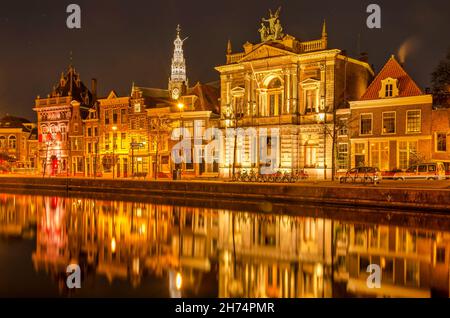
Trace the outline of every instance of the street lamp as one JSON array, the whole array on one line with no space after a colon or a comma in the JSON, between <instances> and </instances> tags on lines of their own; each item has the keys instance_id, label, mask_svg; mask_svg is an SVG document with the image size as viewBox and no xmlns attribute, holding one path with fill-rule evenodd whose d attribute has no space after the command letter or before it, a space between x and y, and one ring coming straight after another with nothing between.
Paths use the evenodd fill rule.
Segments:
<instances>
[{"instance_id":1,"label":"street lamp","mask_svg":"<svg viewBox=\"0 0 450 318\"><path fill-rule=\"evenodd\" d=\"M113 180L115 177L115 154L116 140L115 135L117 130L117 126L113 126L112 129L114 133L113 134L113 147L112 152L113 156L112 160L113 168Z\"/></svg>"}]
</instances>

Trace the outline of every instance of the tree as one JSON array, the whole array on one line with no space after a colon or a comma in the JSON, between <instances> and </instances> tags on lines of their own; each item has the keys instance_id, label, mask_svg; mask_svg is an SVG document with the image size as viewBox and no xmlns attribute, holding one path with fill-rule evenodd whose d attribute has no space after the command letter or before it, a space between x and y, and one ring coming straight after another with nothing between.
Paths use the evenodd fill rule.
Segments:
<instances>
[{"instance_id":1,"label":"tree","mask_svg":"<svg viewBox=\"0 0 450 318\"><path fill-rule=\"evenodd\" d=\"M446 94L450 93L450 48L445 59L441 60L431 75L432 77L432 85L433 93L438 94Z\"/></svg>"}]
</instances>

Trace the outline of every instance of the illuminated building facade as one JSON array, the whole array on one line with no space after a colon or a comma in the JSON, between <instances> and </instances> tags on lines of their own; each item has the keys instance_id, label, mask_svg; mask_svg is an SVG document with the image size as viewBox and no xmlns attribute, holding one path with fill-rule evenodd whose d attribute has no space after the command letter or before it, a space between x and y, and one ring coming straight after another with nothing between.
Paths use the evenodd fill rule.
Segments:
<instances>
[{"instance_id":1,"label":"illuminated building facade","mask_svg":"<svg viewBox=\"0 0 450 318\"><path fill-rule=\"evenodd\" d=\"M37 143L37 129L36 124L30 122L26 119L7 115L0 119L0 165L5 169L12 168L16 171L33 172L37 166L37 151L36 147Z\"/></svg>"},{"instance_id":2,"label":"illuminated building facade","mask_svg":"<svg viewBox=\"0 0 450 318\"><path fill-rule=\"evenodd\" d=\"M35 101L35 106L32 110L36 111L38 120L39 160L39 171L45 175L55 175L63 173L69 175L84 175L84 155L82 119L86 118L89 108L93 105L94 101L93 95L89 90L82 82L80 76L71 64L66 73L62 72L59 82L53 88L52 92L45 98L37 97Z\"/></svg>"},{"instance_id":3,"label":"illuminated building facade","mask_svg":"<svg viewBox=\"0 0 450 318\"><path fill-rule=\"evenodd\" d=\"M260 43L254 44L247 42L243 45L244 52L233 53L230 41L227 48L226 64L215 68L220 73L221 89L220 127L224 129L229 128L255 128L257 132L256 143L270 146L275 142L276 154L270 154L272 162L261 162L259 150L255 161L251 160L249 138L238 138L237 142L240 153L236 154L236 168L253 169L259 173L262 166L272 165L275 170L290 171L303 168L313 177L323 178L327 174L330 178L332 165L334 117L336 109L347 107L345 101L360 98L374 74L367 61L350 58L341 50L328 48L328 39L325 22L319 39L305 42L283 33L279 18L279 11L262 21L268 21L269 25L262 23ZM234 137L228 137L225 142L226 151L223 151L222 165L219 170L222 177L231 177L234 158ZM270 130L279 132L276 138L270 137ZM263 128L269 129L266 137Z\"/></svg>"},{"instance_id":4,"label":"illuminated building facade","mask_svg":"<svg viewBox=\"0 0 450 318\"><path fill-rule=\"evenodd\" d=\"M432 155L432 95L424 94L394 57L393 55L387 62L370 85L367 90L359 100L350 102L351 113L349 119L351 162L352 167L364 165L377 167L383 171L388 171L396 168L404 170L414 163L418 163L430 160Z\"/></svg>"}]
</instances>

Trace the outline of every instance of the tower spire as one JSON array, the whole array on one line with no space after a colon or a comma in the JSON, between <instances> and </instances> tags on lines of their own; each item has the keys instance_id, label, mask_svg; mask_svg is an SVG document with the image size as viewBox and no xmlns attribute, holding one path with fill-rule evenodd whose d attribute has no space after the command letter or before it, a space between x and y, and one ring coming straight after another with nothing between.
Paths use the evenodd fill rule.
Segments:
<instances>
[{"instance_id":1,"label":"tower spire","mask_svg":"<svg viewBox=\"0 0 450 318\"><path fill-rule=\"evenodd\" d=\"M322 29L322 38L326 38L327 36L326 25L326 21L324 18Z\"/></svg>"},{"instance_id":2,"label":"tower spire","mask_svg":"<svg viewBox=\"0 0 450 318\"><path fill-rule=\"evenodd\" d=\"M232 54L232 45L231 40L228 40L227 45L227 53L228 55Z\"/></svg>"},{"instance_id":3,"label":"tower spire","mask_svg":"<svg viewBox=\"0 0 450 318\"><path fill-rule=\"evenodd\" d=\"M186 39L182 40L181 37L181 28L179 24L178 24L176 29L177 33L176 37L174 41L174 50L172 59L171 70L171 75L169 81L169 89L173 98L177 100L182 92L183 86L187 86L186 66L186 62L184 57L183 48L183 44Z\"/></svg>"}]
</instances>

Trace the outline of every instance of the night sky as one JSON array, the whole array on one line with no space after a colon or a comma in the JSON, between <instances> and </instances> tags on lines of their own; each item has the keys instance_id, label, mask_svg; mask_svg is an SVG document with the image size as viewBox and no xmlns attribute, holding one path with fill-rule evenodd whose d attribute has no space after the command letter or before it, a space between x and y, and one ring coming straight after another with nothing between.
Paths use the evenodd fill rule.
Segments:
<instances>
[{"instance_id":1,"label":"night sky","mask_svg":"<svg viewBox=\"0 0 450 318\"><path fill-rule=\"evenodd\" d=\"M261 18L267 16L268 9L282 6L281 21L285 32L301 40L320 38L322 21L326 18L330 48L345 49L352 57L358 53L358 34L360 34L360 49L369 53L369 61L378 70L391 54L397 54L403 43L407 42L410 49L406 57L406 69L422 88L429 86L431 72L440 59L444 57L450 45L450 0L412 1L403 0L391 1L373 0L369 1L303 0L274 1L264 0L155 1L151 0L68 0L16 0L0 2L0 117L7 113L36 120L32 109L36 95L46 96L69 63L69 51L73 51L74 64L86 85L90 86L90 79L95 76L99 82L99 96L105 96L112 88L120 94L128 94L133 80L137 85L167 88L176 24L181 23L183 36L190 36L184 45L190 84L218 80L218 74L213 67L224 63L227 39L231 39L234 51L241 51L243 43L247 41L254 43L259 42L258 30ZM366 28L366 6L371 3L380 4L382 11L382 28L378 30ZM66 27L66 6L71 3L80 4L82 12L82 28L71 30Z\"/></svg>"}]
</instances>

